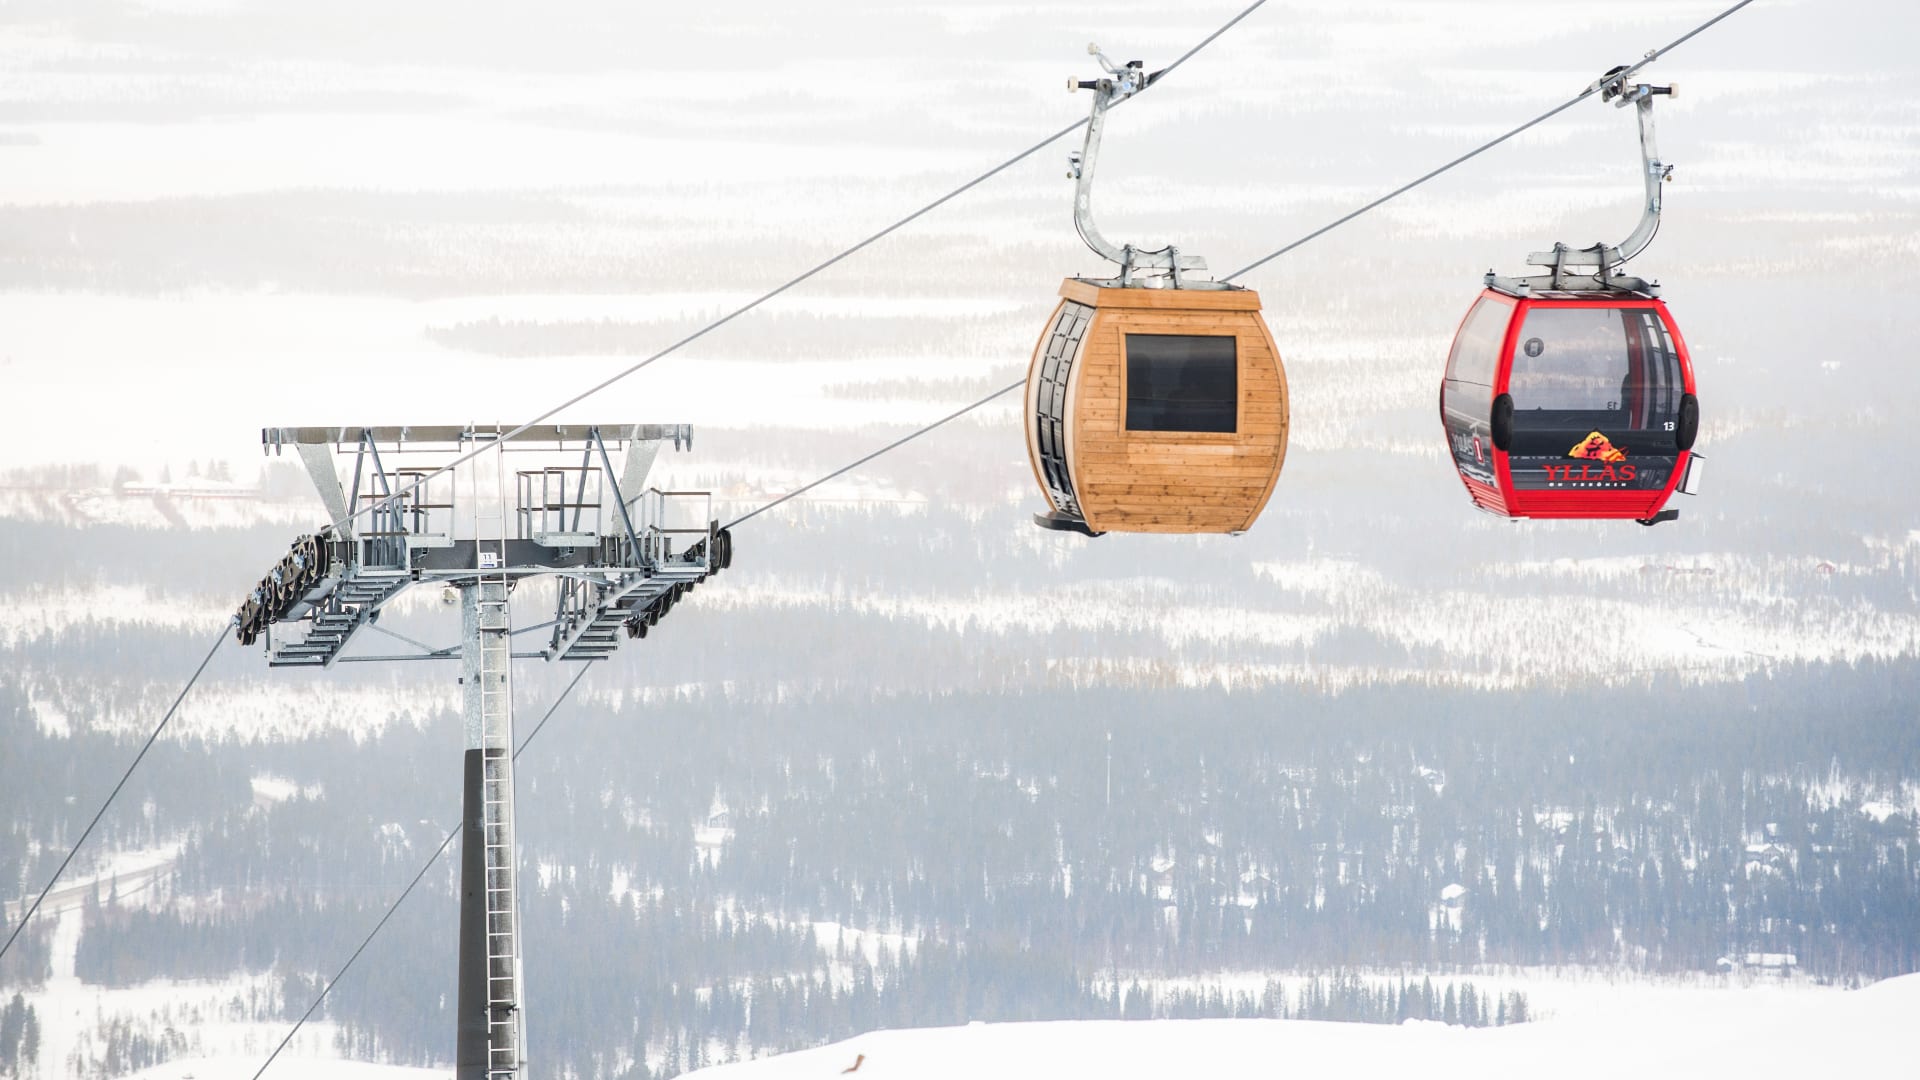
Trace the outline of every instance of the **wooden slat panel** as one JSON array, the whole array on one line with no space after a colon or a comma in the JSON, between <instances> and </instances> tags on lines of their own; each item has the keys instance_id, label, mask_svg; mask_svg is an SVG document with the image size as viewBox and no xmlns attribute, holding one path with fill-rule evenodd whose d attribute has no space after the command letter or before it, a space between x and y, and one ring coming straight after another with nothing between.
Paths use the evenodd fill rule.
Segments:
<instances>
[{"instance_id":1,"label":"wooden slat panel","mask_svg":"<svg viewBox=\"0 0 1920 1080\"><path fill-rule=\"evenodd\" d=\"M1117 431L1108 436L1107 445L1095 445L1092 441L1085 449L1086 453L1111 455L1091 460L1098 463L1118 465L1152 463L1158 461L1179 465L1204 466L1214 464L1223 465L1253 457L1267 458L1277 455L1277 447L1237 439L1230 443L1216 444L1150 439L1138 433L1121 433Z\"/></svg>"},{"instance_id":2,"label":"wooden slat panel","mask_svg":"<svg viewBox=\"0 0 1920 1080\"><path fill-rule=\"evenodd\" d=\"M1148 466L1195 469L1255 465L1279 460L1278 446L1247 443L1216 447L1193 444L1144 444L1138 437L1130 438L1116 429L1105 433L1088 432L1081 450L1088 468L1113 469Z\"/></svg>"},{"instance_id":3,"label":"wooden slat panel","mask_svg":"<svg viewBox=\"0 0 1920 1080\"><path fill-rule=\"evenodd\" d=\"M1217 528L1236 527L1238 522L1248 519L1252 514L1249 506L1214 506L1190 508L1177 507L1169 509L1165 503L1157 501L1106 507L1101 512L1103 516L1142 523L1154 523L1212 525Z\"/></svg>"},{"instance_id":4,"label":"wooden slat panel","mask_svg":"<svg viewBox=\"0 0 1920 1080\"><path fill-rule=\"evenodd\" d=\"M1219 533L1242 530L1246 525L1248 515L1241 513L1170 517L1165 515L1146 513L1110 512L1099 517L1097 523L1089 519L1095 530L1183 533Z\"/></svg>"},{"instance_id":5,"label":"wooden slat panel","mask_svg":"<svg viewBox=\"0 0 1920 1080\"><path fill-rule=\"evenodd\" d=\"M1112 445L1100 447L1088 446L1090 452L1121 453L1130 455L1129 460L1147 460L1158 457L1195 463L1220 462L1251 456L1272 456L1280 451L1274 439L1251 439L1237 435L1231 436L1167 433L1123 432L1116 430L1109 438L1114 441Z\"/></svg>"},{"instance_id":6,"label":"wooden slat panel","mask_svg":"<svg viewBox=\"0 0 1920 1080\"><path fill-rule=\"evenodd\" d=\"M1164 511L1175 511L1195 507L1250 506L1264 484L1250 489L1201 485L1180 481L1158 484L1144 482L1117 486L1143 488L1138 491L1114 491L1112 487L1103 485L1096 489L1103 493L1099 500L1103 505L1122 508L1131 506L1158 507Z\"/></svg>"},{"instance_id":7,"label":"wooden slat panel","mask_svg":"<svg viewBox=\"0 0 1920 1080\"><path fill-rule=\"evenodd\" d=\"M1250 510L1266 488L1266 477L1245 479L1239 487L1216 484L1198 485L1182 481L1160 484L1147 482L1104 485L1089 485L1083 488L1084 497L1098 500L1108 506L1121 506L1143 501L1157 501L1163 505L1192 506L1235 506Z\"/></svg>"},{"instance_id":8,"label":"wooden slat panel","mask_svg":"<svg viewBox=\"0 0 1920 1080\"><path fill-rule=\"evenodd\" d=\"M1181 308L1193 310L1259 310L1260 302L1256 291L1245 289L1200 290L1182 289L1101 288L1081 279L1070 278L1063 281L1059 296L1104 309L1148 309Z\"/></svg>"},{"instance_id":9,"label":"wooden slat panel","mask_svg":"<svg viewBox=\"0 0 1920 1080\"><path fill-rule=\"evenodd\" d=\"M1253 327L1246 321L1258 317L1254 312L1119 312L1114 314L1114 328L1120 334L1174 334L1208 336L1233 336L1245 339L1253 336Z\"/></svg>"},{"instance_id":10,"label":"wooden slat panel","mask_svg":"<svg viewBox=\"0 0 1920 1080\"><path fill-rule=\"evenodd\" d=\"M1100 506L1099 515L1131 518L1137 521L1210 523L1227 524L1250 517L1252 510L1251 499L1235 500L1232 504L1172 505L1161 499L1141 498L1116 503L1103 501Z\"/></svg>"},{"instance_id":11,"label":"wooden slat panel","mask_svg":"<svg viewBox=\"0 0 1920 1080\"><path fill-rule=\"evenodd\" d=\"M1290 421L1290 401L1288 396L1282 359L1264 320L1258 320L1258 335L1264 346L1260 351L1260 370L1262 377L1278 388L1281 396L1277 406L1275 445L1277 457L1269 484L1252 507L1248 520L1249 525L1263 512L1270 499L1284 465Z\"/></svg>"},{"instance_id":12,"label":"wooden slat panel","mask_svg":"<svg viewBox=\"0 0 1920 1080\"><path fill-rule=\"evenodd\" d=\"M1200 466L1223 465L1255 459L1269 459L1276 456L1276 447L1237 443L1229 445L1150 443L1143 440L1114 437L1108 445L1096 446L1090 443L1084 451L1089 457L1089 464L1106 464L1121 465L1160 462L1176 465Z\"/></svg>"},{"instance_id":13,"label":"wooden slat panel","mask_svg":"<svg viewBox=\"0 0 1920 1080\"><path fill-rule=\"evenodd\" d=\"M1168 477L1188 477L1204 483L1204 477L1216 474L1234 476L1239 471L1271 472L1274 458L1254 459L1227 457L1209 461L1177 457L1133 457L1116 460L1110 458L1100 461L1089 461L1084 465L1089 483L1124 483L1137 476L1152 475L1157 479ZM1089 447L1090 452L1099 453L1100 447Z\"/></svg>"}]
</instances>

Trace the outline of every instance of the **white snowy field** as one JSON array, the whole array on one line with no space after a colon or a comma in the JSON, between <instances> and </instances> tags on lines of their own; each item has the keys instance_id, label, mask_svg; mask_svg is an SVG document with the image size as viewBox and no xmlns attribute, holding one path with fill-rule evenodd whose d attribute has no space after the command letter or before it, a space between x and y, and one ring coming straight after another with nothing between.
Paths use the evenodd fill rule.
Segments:
<instances>
[{"instance_id":1,"label":"white snowy field","mask_svg":"<svg viewBox=\"0 0 1920 1080\"><path fill-rule=\"evenodd\" d=\"M992 1076L995 1080L1201 1076L1235 1078L1307 1070L1369 1076L1417 1074L1429 1080L1537 1077L1647 1078L1721 1076L1803 1078L1844 1075L1900 1076L1917 1053L1910 1018L1920 1014L1920 975L1904 976L1851 992L1802 982L1652 979L1535 972L1508 977L1469 975L1482 990L1523 989L1551 1015L1528 1024L1474 1029L1427 1022L1386 1025L1290 1020L1182 1020L1003 1023L869 1032L831 1045L696 1072L716 1080L799 1080L840 1075L859 1060L857 1075L938 1080ZM250 1080L286 1031L285 1022L239 1022L219 1017L225 1003L270 991L261 979L160 983L109 991L58 976L42 993L28 995L49 1019L41 1075L64 1075L60 1062L111 1016L181 1022L192 1051L164 1064L126 1075L142 1080ZM331 1024L310 1024L265 1075L276 1080L423 1080L451 1077L451 1067L411 1068L333 1058ZM538 1076L540 1046L534 1040L532 1068Z\"/></svg>"},{"instance_id":2,"label":"white snowy field","mask_svg":"<svg viewBox=\"0 0 1920 1080\"><path fill-rule=\"evenodd\" d=\"M1426 1080L1553 1077L1635 1078L1698 1077L1786 1078L1909 1075L1915 1060L1914 1016L1920 1015L1920 974L1849 992L1768 987L1647 994L1628 987L1596 1000L1587 1010L1505 1028L1470 1029L1423 1022L1394 1026L1275 1020L1105 1021L990 1024L870 1033L827 1046L695 1073L714 1080L798 1080L852 1073L859 1078L1039 1080L1057 1078L1261 1077L1287 1075L1418 1076Z\"/></svg>"},{"instance_id":3,"label":"white snowy field","mask_svg":"<svg viewBox=\"0 0 1920 1080\"><path fill-rule=\"evenodd\" d=\"M421 1068L332 1059L287 1057L276 1061L264 1076L275 1080L446 1080L454 1075L452 1069ZM252 1056L238 1055L183 1058L125 1075L129 1080L251 1080L258 1071L265 1054Z\"/></svg>"},{"instance_id":4,"label":"white snowy field","mask_svg":"<svg viewBox=\"0 0 1920 1080\"><path fill-rule=\"evenodd\" d=\"M139 904L177 853L177 847L119 854L99 872L80 879L50 898L41 917L56 919L52 943L51 976L43 987L24 993L43 1025L37 1075L47 1078L86 1074L101 1067L109 1030L123 1024L160 1038L162 1032L177 1036L183 1056L133 1075L156 1078L251 1076L287 1031L286 1023L249 1021L246 1015L275 1000L274 975L241 976L220 980L163 980L126 988L110 988L84 983L76 972L76 956L83 929L83 898L115 881L121 905ZM306 1026L289 1048L292 1053L309 1055L309 1062L290 1066L286 1075L297 1077L327 1076L382 1077L403 1075L413 1070L328 1061L334 1032L331 1024L317 1023ZM192 1058L210 1054L208 1065L231 1064L230 1072L199 1068Z\"/></svg>"}]
</instances>

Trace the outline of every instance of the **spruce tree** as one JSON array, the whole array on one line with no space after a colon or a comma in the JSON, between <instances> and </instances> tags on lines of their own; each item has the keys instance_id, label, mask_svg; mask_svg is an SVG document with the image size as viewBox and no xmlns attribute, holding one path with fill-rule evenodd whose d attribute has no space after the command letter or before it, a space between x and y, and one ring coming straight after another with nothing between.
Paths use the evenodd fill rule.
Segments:
<instances>
[{"instance_id":1,"label":"spruce tree","mask_svg":"<svg viewBox=\"0 0 1920 1080\"><path fill-rule=\"evenodd\" d=\"M41 1031L35 1010L30 1005L26 1011L21 1041L20 1059L23 1064L22 1074L37 1071L37 1062L40 1046Z\"/></svg>"}]
</instances>

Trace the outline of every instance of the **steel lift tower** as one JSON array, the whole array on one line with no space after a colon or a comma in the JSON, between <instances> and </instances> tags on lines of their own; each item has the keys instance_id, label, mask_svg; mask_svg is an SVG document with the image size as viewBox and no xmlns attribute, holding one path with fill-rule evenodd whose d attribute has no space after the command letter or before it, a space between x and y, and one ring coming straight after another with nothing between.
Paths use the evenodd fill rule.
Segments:
<instances>
[{"instance_id":1,"label":"steel lift tower","mask_svg":"<svg viewBox=\"0 0 1920 1080\"><path fill-rule=\"evenodd\" d=\"M644 485L661 447L691 448L691 429L684 425L578 425L533 427L502 443L504 429L469 426L276 428L263 430L263 449L278 454L291 447L305 465L333 524L298 540L248 597L235 617L241 644L264 640L270 667L327 667L344 662L459 660L465 732L456 1059L458 1080L502 1080L524 1076L527 1063L514 825L512 660L525 658L586 661L610 656L622 635L641 638L686 593L731 562L731 535L712 517L709 491L664 491ZM383 609L411 585L433 583L460 609L460 642L436 648L378 625ZM516 629L511 621L514 588L539 575L556 579L553 618ZM411 646L406 652L348 654L348 646L365 628ZM514 651L516 636L548 629L544 649ZM497 449L458 460L494 442Z\"/></svg>"}]
</instances>

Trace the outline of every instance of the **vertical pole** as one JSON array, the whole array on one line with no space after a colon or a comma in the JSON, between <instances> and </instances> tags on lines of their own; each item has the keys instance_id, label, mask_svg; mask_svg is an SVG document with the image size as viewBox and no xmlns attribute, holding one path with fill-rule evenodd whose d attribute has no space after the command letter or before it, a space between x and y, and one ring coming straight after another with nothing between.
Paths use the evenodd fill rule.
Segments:
<instances>
[{"instance_id":1,"label":"vertical pole","mask_svg":"<svg viewBox=\"0 0 1920 1080\"><path fill-rule=\"evenodd\" d=\"M462 890L456 1062L458 1080L493 1080L520 1076L524 1060L521 957L515 869L510 658L511 646L507 582L501 576L484 575L477 581L461 585L463 633L463 689L466 738L462 836Z\"/></svg>"}]
</instances>

